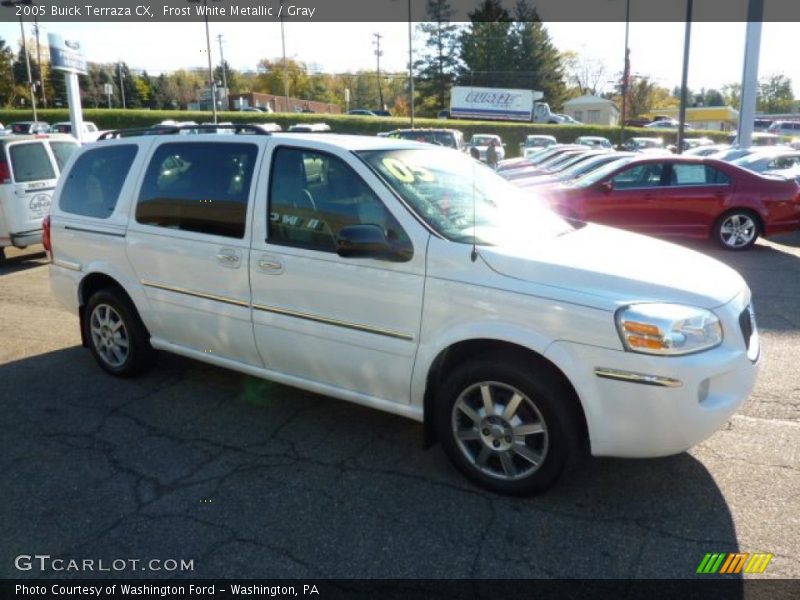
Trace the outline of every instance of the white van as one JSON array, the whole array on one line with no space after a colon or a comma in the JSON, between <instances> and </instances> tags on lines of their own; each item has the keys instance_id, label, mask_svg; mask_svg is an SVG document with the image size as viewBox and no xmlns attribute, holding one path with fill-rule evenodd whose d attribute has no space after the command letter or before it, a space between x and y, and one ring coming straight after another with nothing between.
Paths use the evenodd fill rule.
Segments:
<instances>
[{"instance_id":1,"label":"white van","mask_svg":"<svg viewBox=\"0 0 800 600\"><path fill-rule=\"evenodd\" d=\"M42 219L49 211L52 193L61 170L71 155L79 146L71 136L65 135L19 135L0 138L0 262L5 258L4 249L8 246L25 247L42 241Z\"/></svg>"}]
</instances>

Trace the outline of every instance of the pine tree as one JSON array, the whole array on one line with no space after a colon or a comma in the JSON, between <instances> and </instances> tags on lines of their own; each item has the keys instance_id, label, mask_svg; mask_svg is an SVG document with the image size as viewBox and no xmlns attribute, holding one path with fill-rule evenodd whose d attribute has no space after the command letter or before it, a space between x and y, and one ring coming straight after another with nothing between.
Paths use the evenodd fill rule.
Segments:
<instances>
[{"instance_id":1,"label":"pine tree","mask_svg":"<svg viewBox=\"0 0 800 600\"><path fill-rule=\"evenodd\" d=\"M418 25L418 31L427 36L422 58L413 63L416 74L416 87L422 99L419 107L421 114L434 114L439 110L445 109L449 104L449 91L454 82L459 64L458 49L458 26L449 21L454 12L447 0L428 0L427 11L430 21Z\"/></svg>"},{"instance_id":2,"label":"pine tree","mask_svg":"<svg viewBox=\"0 0 800 600\"><path fill-rule=\"evenodd\" d=\"M471 24L460 36L462 66L459 70L459 84L488 87L507 87L509 65L513 63L512 51L511 28L511 16L498 0L484 0L475 11L469 14Z\"/></svg>"},{"instance_id":3,"label":"pine tree","mask_svg":"<svg viewBox=\"0 0 800 600\"><path fill-rule=\"evenodd\" d=\"M12 106L14 95L14 65L13 51L6 44L5 40L0 37L0 106Z\"/></svg>"}]
</instances>

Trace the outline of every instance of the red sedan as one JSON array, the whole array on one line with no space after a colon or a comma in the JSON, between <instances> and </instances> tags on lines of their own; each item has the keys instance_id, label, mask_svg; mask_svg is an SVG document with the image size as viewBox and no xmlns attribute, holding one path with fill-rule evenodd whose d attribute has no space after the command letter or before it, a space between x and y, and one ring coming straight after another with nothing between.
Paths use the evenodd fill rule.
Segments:
<instances>
[{"instance_id":1,"label":"red sedan","mask_svg":"<svg viewBox=\"0 0 800 600\"><path fill-rule=\"evenodd\" d=\"M547 191L552 207L564 216L654 235L713 239L726 249L743 250L752 246L758 237L794 231L800 228L800 188L795 181L776 177L765 177L722 161L707 158L654 156L635 160L622 165L612 163L573 182Z\"/></svg>"}]
</instances>

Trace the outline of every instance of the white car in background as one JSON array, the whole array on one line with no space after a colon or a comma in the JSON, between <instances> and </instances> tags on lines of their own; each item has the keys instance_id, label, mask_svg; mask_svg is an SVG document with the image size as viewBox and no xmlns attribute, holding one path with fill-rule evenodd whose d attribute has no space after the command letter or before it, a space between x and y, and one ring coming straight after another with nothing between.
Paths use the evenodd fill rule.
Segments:
<instances>
[{"instance_id":1,"label":"white car in background","mask_svg":"<svg viewBox=\"0 0 800 600\"><path fill-rule=\"evenodd\" d=\"M494 142L498 161L505 159L505 147L500 136L491 134L474 134L467 145L467 151L471 148L476 148L479 154L479 158L482 162L486 162L487 158L487 151L490 144Z\"/></svg>"},{"instance_id":2,"label":"white car in background","mask_svg":"<svg viewBox=\"0 0 800 600\"><path fill-rule=\"evenodd\" d=\"M83 121L81 141L84 142L91 142L96 141L103 132L99 130L95 123L88 121ZM52 124L50 128L50 133L56 133L73 135L75 137L72 133L72 124L69 120Z\"/></svg>"}]
</instances>

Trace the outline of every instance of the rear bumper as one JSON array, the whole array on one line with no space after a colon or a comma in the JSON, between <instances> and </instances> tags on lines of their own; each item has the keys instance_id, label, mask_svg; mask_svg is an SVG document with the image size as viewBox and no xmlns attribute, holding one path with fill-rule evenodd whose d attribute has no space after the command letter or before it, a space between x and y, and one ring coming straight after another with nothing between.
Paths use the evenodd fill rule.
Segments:
<instances>
[{"instance_id":1,"label":"rear bumper","mask_svg":"<svg viewBox=\"0 0 800 600\"><path fill-rule=\"evenodd\" d=\"M11 245L21 248L34 244L38 244L42 242L42 229L10 234Z\"/></svg>"}]
</instances>

